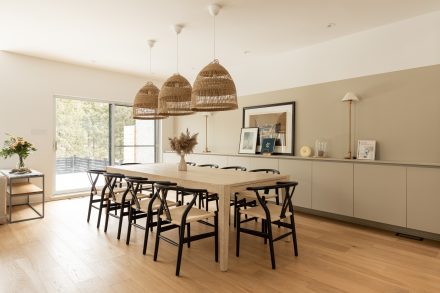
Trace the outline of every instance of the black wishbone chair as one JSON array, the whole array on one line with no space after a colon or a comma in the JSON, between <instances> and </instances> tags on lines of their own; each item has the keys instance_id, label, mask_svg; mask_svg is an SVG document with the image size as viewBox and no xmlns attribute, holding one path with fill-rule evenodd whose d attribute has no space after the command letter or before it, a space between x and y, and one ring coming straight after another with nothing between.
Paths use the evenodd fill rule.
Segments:
<instances>
[{"instance_id":1,"label":"black wishbone chair","mask_svg":"<svg viewBox=\"0 0 440 293\"><path fill-rule=\"evenodd\" d=\"M194 205L200 196L208 191L201 189L192 189L175 186L172 186L160 184L154 184L161 202L161 205L159 209L155 248L154 253L154 261L157 261L160 238L174 245L178 246L178 252L176 270L176 276L179 276L180 270L183 246L186 242L189 248L192 241L195 241L210 237L214 237L215 247L215 261L218 262L218 212L216 211L212 212L197 208ZM182 191L193 195L193 197L189 204L170 208L167 202L167 195L169 190ZM197 222L214 227L214 231L191 236L190 229L190 224ZM179 239L177 243L161 234L163 232L178 228L179 232ZM214 218L214 225L205 221L210 218ZM187 237L185 237L185 228L187 233Z\"/></svg>"},{"instance_id":2,"label":"black wishbone chair","mask_svg":"<svg viewBox=\"0 0 440 293\"><path fill-rule=\"evenodd\" d=\"M90 220L91 212L92 207L99 210L99 206L94 205L94 203L99 203L101 202L101 198L95 198L95 196L100 196L97 187L98 180L103 173L106 171L102 170L98 170L92 169L87 171L87 175L89 180L91 184L90 196L88 209L87 222L91 221Z\"/></svg>"},{"instance_id":3,"label":"black wishbone chair","mask_svg":"<svg viewBox=\"0 0 440 293\"><path fill-rule=\"evenodd\" d=\"M238 208L244 207L245 209L249 206L256 206L258 202L256 197L255 192L249 191L241 191L243 192L236 193L234 199L235 201L234 210ZM264 190L264 196L265 200L274 198L277 205L280 201L279 190L274 188L273 192L268 192L271 190ZM247 172L262 173L280 174L279 170L273 169L254 169ZM236 218L234 218L234 228L236 225ZM234 216L236 216L236 212L234 212Z\"/></svg>"},{"instance_id":4,"label":"black wishbone chair","mask_svg":"<svg viewBox=\"0 0 440 293\"><path fill-rule=\"evenodd\" d=\"M189 166L196 166L196 163L192 162L187 162L185 163Z\"/></svg>"},{"instance_id":5,"label":"black wishbone chair","mask_svg":"<svg viewBox=\"0 0 440 293\"><path fill-rule=\"evenodd\" d=\"M244 171L248 170L244 167L240 166L227 166L225 167L220 168L223 169L232 169L238 171Z\"/></svg>"},{"instance_id":6,"label":"black wishbone chair","mask_svg":"<svg viewBox=\"0 0 440 293\"><path fill-rule=\"evenodd\" d=\"M294 218L294 211L292 199L295 189L298 184L297 182L277 182L276 185L256 187L249 187L246 189L255 193L260 205L237 211L237 227L236 250L236 256L239 257L240 245L240 233L245 233L264 238L265 242L269 240L270 251L271 257L272 269L276 269L274 249L273 243L290 235L292 235L294 247L294 252L295 256L298 256L298 248L295 225ZM282 205L278 205L272 202L267 202L260 193L260 192L268 190L274 190L277 189L284 189L285 195ZM260 231L250 229L241 227L240 216L241 213L252 217L260 218L262 221L262 230ZM272 232L272 225L274 224L291 230L289 232L281 235L274 239ZM290 219L290 223L284 222L283 219Z\"/></svg>"},{"instance_id":7,"label":"black wishbone chair","mask_svg":"<svg viewBox=\"0 0 440 293\"><path fill-rule=\"evenodd\" d=\"M106 216L104 232L107 232L109 216L112 216L119 219L117 238L120 239L120 236L124 217L129 215L129 209L131 200L131 196L130 189L128 185L123 183L123 179L127 179L124 174L112 173L104 173L103 175L106 181L106 185L105 187L108 191L108 196L106 210ZM145 198L150 196L150 194L138 193L138 198ZM143 189L143 185L139 188ZM144 188L149 190L152 188ZM114 214L110 213L114 210ZM118 211L120 212L118 216Z\"/></svg>"},{"instance_id":8,"label":"black wishbone chair","mask_svg":"<svg viewBox=\"0 0 440 293\"><path fill-rule=\"evenodd\" d=\"M214 168L218 168L220 167L216 164L199 164L201 165L197 165L197 167L205 167Z\"/></svg>"}]
</instances>

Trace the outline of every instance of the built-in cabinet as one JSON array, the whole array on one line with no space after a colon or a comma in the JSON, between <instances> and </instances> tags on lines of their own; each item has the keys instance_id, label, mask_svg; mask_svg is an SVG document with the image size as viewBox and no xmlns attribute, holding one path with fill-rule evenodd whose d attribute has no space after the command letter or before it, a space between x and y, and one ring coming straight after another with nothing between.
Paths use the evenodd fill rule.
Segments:
<instances>
[{"instance_id":1,"label":"built-in cabinet","mask_svg":"<svg viewBox=\"0 0 440 293\"><path fill-rule=\"evenodd\" d=\"M281 173L290 175L291 179L299 182L294 198L294 204L299 207L386 224L432 233L440 234L440 166L397 163L319 159L306 159L294 157L267 157L206 154L190 154L186 160L198 163L214 163L223 166L240 165L248 169L267 168L279 169ZM164 153L163 160L167 162L179 162L179 157L173 153Z\"/></svg>"},{"instance_id":2,"label":"built-in cabinet","mask_svg":"<svg viewBox=\"0 0 440 293\"><path fill-rule=\"evenodd\" d=\"M440 168L407 167L407 227L414 229L421 230L433 233L440 234Z\"/></svg>"}]
</instances>

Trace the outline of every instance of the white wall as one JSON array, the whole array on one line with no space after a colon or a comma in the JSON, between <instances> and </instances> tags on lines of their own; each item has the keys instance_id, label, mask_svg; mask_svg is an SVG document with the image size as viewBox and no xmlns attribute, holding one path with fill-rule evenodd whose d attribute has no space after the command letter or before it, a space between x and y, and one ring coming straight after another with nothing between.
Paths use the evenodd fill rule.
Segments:
<instances>
[{"instance_id":1,"label":"white wall","mask_svg":"<svg viewBox=\"0 0 440 293\"><path fill-rule=\"evenodd\" d=\"M145 82L144 78L78 66L44 60L0 51L0 138L2 142L5 132L25 137L37 147L38 151L34 153L25 161L29 167L45 172L46 177L47 196L53 194L55 182L55 152L53 148L55 130L54 95L61 95L128 103L132 103L135 95ZM0 159L0 168L9 168L15 166L17 158L5 160Z\"/></svg>"},{"instance_id":2,"label":"white wall","mask_svg":"<svg viewBox=\"0 0 440 293\"><path fill-rule=\"evenodd\" d=\"M239 67L230 68L232 76L246 76L246 79L236 80L239 95L246 95L338 80L425 66L436 64L440 64L440 11L382 26L369 30L346 36L312 46L278 55L243 55L242 61ZM286 30L286 38L296 38Z\"/></svg>"}]
</instances>

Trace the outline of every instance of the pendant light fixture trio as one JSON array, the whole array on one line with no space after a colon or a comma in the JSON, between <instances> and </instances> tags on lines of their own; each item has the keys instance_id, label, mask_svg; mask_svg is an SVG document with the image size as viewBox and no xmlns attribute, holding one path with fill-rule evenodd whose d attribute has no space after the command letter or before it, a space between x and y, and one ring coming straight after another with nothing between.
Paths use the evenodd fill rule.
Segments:
<instances>
[{"instance_id":1,"label":"pendant light fixture trio","mask_svg":"<svg viewBox=\"0 0 440 293\"><path fill-rule=\"evenodd\" d=\"M160 91L153 83L149 82L140 90L136 96L133 108L133 119L161 119L171 116L177 116L193 114L194 112L207 112L233 110L238 108L236 88L233 79L227 70L221 65L216 57L216 32L215 19L222 7L217 4L212 4L208 6L209 13L213 16L213 61L203 68L197 76L193 88L186 78L179 74L179 35L183 29L183 25L174 25L173 28L176 34L176 73L174 74L165 81ZM150 74L151 72L151 49L154 45L154 42L149 42L150 48Z\"/></svg>"}]
</instances>

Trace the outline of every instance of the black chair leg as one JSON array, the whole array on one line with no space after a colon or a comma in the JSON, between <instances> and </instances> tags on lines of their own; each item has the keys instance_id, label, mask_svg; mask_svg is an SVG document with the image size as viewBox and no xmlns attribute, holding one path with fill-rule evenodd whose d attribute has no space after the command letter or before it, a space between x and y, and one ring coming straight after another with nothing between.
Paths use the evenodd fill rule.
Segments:
<instances>
[{"instance_id":1,"label":"black chair leg","mask_svg":"<svg viewBox=\"0 0 440 293\"><path fill-rule=\"evenodd\" d=\"M185 226L187 226L187 247L190 248L191 241L190 240L190 223L189 223Z\"/></svg>"},{"instance_id":2,"label":"black chair leg","mask_svg":"<svg viewBox=\"0 0 440 293\"><path fill-rule=\"evenodd\" d=\"M147 215L146 226L144 238L143 249L143 254L146 255L147 246L148 242L150 228L149 227L151 224L151 217L152 217L151 213L148 213ZM151 228L152 230L152 225Z\"/></svg>"},{"instance_id":3,"label":"black chair leg","mask_svg":"<svg viewBox=\"0 0 440 293\"><path fill-rule=\"evenodd\" d=\"M237 232L236 241L236 256L239 257L240 249L240 213L239 209L237 209L236 220L236 228Z\"/></svg>"},{"instance_id":4,"label":"black chair leg","mask_svg":"<svg viewBox=\"0 0 440 293\"><path fill-rule=\"evenodd\" d=\"M262 219L262 232L267 234L267 233L266 224L267 226L266 220ZM267 244L267 238L264 238L264 244Z\"/></svg>"},{"instance_id":5,"label":"black chair leg","mask_svg":"<svg viewBox=\"0 0 440 293\"><path fill-rule=\"evenodd\" d=\"M159 243L161 230L161 219L159 215L158 218L158 222L156 234L156 240L155 245L153 261L157 261L158 251L159 247ZM145 247L145 242L144 245Z\"/></svg>"},{"instance_id":6,"label":"black chair leg","mask_svg":"<svg viewBox=\"0 0 440 293\"><path fill-rule=\"evenodd\" d=\"M275 261L274 247L273 243L273 239L271 223L268 222L266 226L267 232L267 236L269 237L269 241L270 251L271 257L272 269L275 269L276 268Z\"/></svg>"},{"instance_id":7,"label":"black chair leg","mask_svg":"<svg viewBox=\"0 0 440 293\"><path fill-rule=\"evenodd\" d=\"M120 212L119 223L117 237L118 240L120 240L120 237L122 229L123 219L125 207L125 203L122 203L121 206L121 210Z\"/></svg>"},{"instance_id":8,"label":"black chair leg","mask_svg":"<svg viewBox=\"0 0 440 293\"><path fill-rule=\"evenodd\" d=\"M98 218L97 223L97 227L99 230L101 220L102 212L104 205L104 200L102 196L101 195L101 199L99 205Z\"/></svg>"},{"instance_id":9,"label":"black chair leg","mask_svg":"<svg viewBox=\"0 0 440 293\"><path fill-rule=\"evenodd\" d=\"M94 198L93 193L93 191L90 195L90 198L88 210L87 222L91 221L90 220L92 206L93 196Z\"/></svg>"},{"instance_id":10,"label":"black chair leg","mask_svg":"<svg viewBox=\"0 0 440 293\"><path fill-rule=\"evenodd\" d=\"M234 195L234 206L233 204L234 210L234 227L236 227L237 217L237 195Z\"/></svg>"},{"instance_id":11,"label":"black chair leg","mask_svg":"<svg viewBox=\"0 0 440 293\"><path fill-rule=\"evenodd\" d=\"M132 223L133 213L133 209L130 207L127 208L129 209L128 220L127 234L126 241L126 245L129 245L131 236Z\"/></svg>"},{"instance_id":12,"label":"black chair leg","mask_svg":"<svg viewBox=\"0 0 440 293\"><path fill-rule=\"evenodd\" d=\"M181 261L183 248L184 240L185 226L186 226L185 224L180 227L178 250L178 254L176 268L176 276L179 276L180 272Z\"/></svg>"},{"instance_id":13,"label":"black chair leg","mask_svg":"<svg viewBox=\"0 0 440 293\"><path fill-rule=\"evenodd\" d=\"M291 223L292 235L294 247L294 252L295 256L298 256L298 247L296 233L296 231L294 219L293 213L290 217Z\"/></svg>"},{"instance_id":14,"label":"black chair leg","mask_svg":"<svg viewBox=\"0 0 440 293\"><path fill-rule=\"evenodd\" d=\"M108 226L109 217L110 211L110 209L111 203L109 199L107 206L106 215L104 230L104 232L107 232Z\"/></svg>"},{"instance_id":15,"label":"black chair leg","mask_svg":"<svg viewBox=\"0 0 440 293\"><path fill-rule=\"evenodd\" d=\"M214 223L215 235L214 239L215 243L215 261L218 262L218 211L215 212Z\"/></svg>"}]
</instances>

